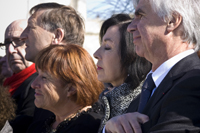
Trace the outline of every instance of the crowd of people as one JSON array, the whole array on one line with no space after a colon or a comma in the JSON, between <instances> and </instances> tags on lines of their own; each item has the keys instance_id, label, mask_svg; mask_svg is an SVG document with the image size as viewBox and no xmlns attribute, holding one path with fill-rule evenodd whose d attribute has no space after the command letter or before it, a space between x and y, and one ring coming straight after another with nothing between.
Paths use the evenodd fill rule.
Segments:
<instances>
[{"instance_id":1,"label":"crowd of people","mask_svg":"<svg viewBox=\"0 0 200 133\"><path fill-rule=\"evenodd\" d=\"M200 81L200 65L199 54L200 38L200 10L198 6L200 1L192 0L167 0L133 0L135 10L133 18L124 13L114 14L109 18L103 22L99 34L100 46L93 55L98 60L96 65L92 57L83 47L85 31L84 21L76 10L69 6L56 3L41 3L31 8L29 12L30 16L28 20L16 20L9 24L5 32L5 40L0 46L5 48L6 55L0 59L0 77L1 81L0 88L0 132L5 133L134 133L196 133L200 132Z\"/></svg>"}]
</instances>

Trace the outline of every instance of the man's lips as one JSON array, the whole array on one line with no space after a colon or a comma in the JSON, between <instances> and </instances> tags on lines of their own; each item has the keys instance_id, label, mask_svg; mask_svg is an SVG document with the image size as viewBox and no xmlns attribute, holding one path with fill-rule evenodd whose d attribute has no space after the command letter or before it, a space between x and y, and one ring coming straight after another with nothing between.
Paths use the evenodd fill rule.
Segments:
<instances>
[{"instance_id":1,"label":"man's lips","mask_svg":"<svg viewBox=\"0 0 200 133\"><path fill-rule=\"evenodd\" d=\"M21 59L14 59L10 60L11 64L20 63L21 63Z\"/></svg>"},{"instance_id":2,"label":"man's lips","mask_svg":"<svg viewBox=\"0 0 200 133\"><path fill-rule=\"evenodd\" d=\"M133 37L133 43L134 43L141 39L141 37L139 36L135 36L137 37Z\"/></svg>"},{"instance_id":3,"label":"man's lips","mask_svg":"<svg viewBox=\"0 0 200 133\"><path fill-rule=\"evenodd\" d=\"M134 40L142 37L138 36L133 36L133 38Z\"/></svg>"}]
</instances>

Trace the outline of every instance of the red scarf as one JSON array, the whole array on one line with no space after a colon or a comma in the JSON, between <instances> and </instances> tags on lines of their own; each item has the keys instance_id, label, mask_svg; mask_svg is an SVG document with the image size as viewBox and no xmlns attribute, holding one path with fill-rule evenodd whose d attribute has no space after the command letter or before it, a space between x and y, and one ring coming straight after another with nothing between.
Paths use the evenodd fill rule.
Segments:
<instances>
[{"instance_id":1,"label":"red scarf","mask_svg":"<svg viewBox=\"0 0 200 133\"><path fill-rule=\"evenodd\" d=\"M11 77L7 78L6 79L3 84L3 86L8 86L10 87L9 90L10 94L11 92L11 96L12 96L18 87L28 78L34 73L36 72L35 68L35 64L33 63L32 65L27 68L16 74L13 74Z\"/></svg>"}]
</instances>

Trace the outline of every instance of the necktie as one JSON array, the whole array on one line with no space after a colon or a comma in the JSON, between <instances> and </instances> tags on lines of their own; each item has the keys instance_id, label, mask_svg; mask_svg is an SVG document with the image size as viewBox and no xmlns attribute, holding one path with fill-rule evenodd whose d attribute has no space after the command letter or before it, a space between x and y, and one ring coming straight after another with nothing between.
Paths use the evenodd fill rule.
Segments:
<instances>
[{"instance_id":1,"label":"necktie","mask_svg":"<svg viewBox=\"0 0 200 133\"><path fill-rule=\"evenodd\" d=\"M152 77L152 73L150 73L144 83L142 87L142 92L141 93L139 106L138 111L139 112L141 113L143 110L151 95L152 91L155 87L154 81L153 81Z\"/></svg>"}]
</instances>

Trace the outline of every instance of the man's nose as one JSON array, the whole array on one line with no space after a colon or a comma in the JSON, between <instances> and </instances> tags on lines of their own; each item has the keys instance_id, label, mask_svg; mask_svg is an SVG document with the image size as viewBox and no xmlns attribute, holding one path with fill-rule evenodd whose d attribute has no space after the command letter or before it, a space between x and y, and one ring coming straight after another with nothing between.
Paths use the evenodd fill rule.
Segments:
<instances>
[{"instance_id":1,"label":"man's nose","mask_svg":"<svg viewBox=\"0 0 200 133\"><path fill-rule=\"evenodd\" d=\"M127 31L131 33L136 30L137 26L136 28L136 22L134 18L131 23L128 25L127 30Z\"/></svg>"}]
</instances>

